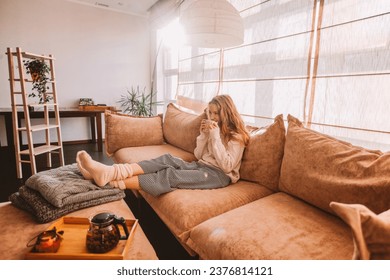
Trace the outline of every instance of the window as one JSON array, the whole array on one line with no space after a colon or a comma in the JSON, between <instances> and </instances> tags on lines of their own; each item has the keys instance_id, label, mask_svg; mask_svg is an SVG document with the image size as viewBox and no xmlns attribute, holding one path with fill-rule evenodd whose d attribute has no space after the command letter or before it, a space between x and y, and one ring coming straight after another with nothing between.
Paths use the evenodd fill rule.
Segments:
<instances>
[{"instance_id":1,"label":"window","mask_svg":"<svg viewBox=\"0 0 390 280\"><path fill-rule=\"evenodd\" d=\"M258 126L268 125L277 114L290 114L302 120L310 128L369 148L390 150L390 114L388 109L390 102L390 94L386 93L390 86L390 1L384 0L229 0L239 10L245 24L245 42L241 46L223 49L202 49L185 46L174 51L164 48L164 64L160 73L166 83L164 92L186 106L199 110L215 95L223 93L231 95L247 123Z\"/></svg>"}]
</instances>

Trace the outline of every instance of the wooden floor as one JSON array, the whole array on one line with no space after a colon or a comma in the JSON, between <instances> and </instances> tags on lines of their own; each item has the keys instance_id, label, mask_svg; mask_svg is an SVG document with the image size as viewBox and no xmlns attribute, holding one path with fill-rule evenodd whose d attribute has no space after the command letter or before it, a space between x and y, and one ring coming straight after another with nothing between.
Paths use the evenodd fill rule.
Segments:
<instances>
[{"instance_id":1,"label":"wooden floor","mask_svg":"<svg viewBox=\"0 0 390 280\"><path fill-rule=\"evenodd\" d=\"M25 180L31 176L30 164L22 164L23 175L23 179L17 179L16 172L15 156L12 148L6 147L0 147L0 202L8 201L9 195L17 191L20 186L24 184ZM64 158L65 164L70 164L75 163L76 154L80 150L85 150L96 160L108 164L112 164L113 162L110 158L106 156L105 152L98 152L97 145L92 143L90 144L64 145ZM36 157L37 163L37 172L47 170L46 161L46 155L40 155ZM59 165L58 157L54 154L53 159L53 167L58 167Z\"/></svg>"},{"instance_id":2,"label":"wooden floor","mask_svg":"<svg viewBox=\"0 0 390 280\"><path fill-rule=\"evenodd\" d=\"M159 259L167 259L171 260L182 259L193 259L182 247L164 224L144 200L135 198L130 191L126 191L126 196L125 200L128 205L134 214L138 219L143 230L151 243L155 249ZM31 175L30 167L27 163L23 165L23 179L17 179L15 157L13 149L6 147L0 147L0 202L8 201L9 195L17 191ZM87 151L93 159L106 164L113 164L112 158L107 157L104 150L99 152L96 144L69 144L64 146L64 156L65 164L70 164L75 163L76 155L78 151L83 150ZM41 155L37 157L37 172L47 170L46 163L46 155ZM58 167L59 163L58 158L53 158L53 168Z\"/></svg>"}]
</instances>

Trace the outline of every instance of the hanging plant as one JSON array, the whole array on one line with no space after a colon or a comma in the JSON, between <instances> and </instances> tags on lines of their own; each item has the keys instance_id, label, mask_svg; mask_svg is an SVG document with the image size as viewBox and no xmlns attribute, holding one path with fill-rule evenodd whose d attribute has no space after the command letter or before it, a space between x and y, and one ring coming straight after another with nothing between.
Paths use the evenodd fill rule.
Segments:
<instances>
[{"instance_id":1,"label":"hanging plant","mask_svg":"<svg viewBox=\"0 0 390 280\"><path fill-rule=\"evenodd\" d=\"M50 101L52 98L52 96L46 95L46 91L50 88L46 85L49 81L50 69L48 65L43 61L35 58L33 59L23 61L26 69L26 73L31 75L33 83L32 92L27 96L32 97L38 97L40 104Z\"/></svg>"}]
</instances>

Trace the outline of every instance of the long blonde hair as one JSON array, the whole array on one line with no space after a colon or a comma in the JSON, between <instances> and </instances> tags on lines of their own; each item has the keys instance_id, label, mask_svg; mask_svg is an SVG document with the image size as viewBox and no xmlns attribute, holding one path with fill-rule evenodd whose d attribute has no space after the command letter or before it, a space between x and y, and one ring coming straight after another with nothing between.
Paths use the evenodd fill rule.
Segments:
<instances>
[{"instance_id":1,"label":"long blonde hair","mask_svg":"<svg viewBox=\"0 0 390 280\"><path fill-rule=\"evenodd\" d=\"M227 144L230 140L234 139L240 142L245 146L249 143L249 134L241 117L232 99L229 95L218 95L213 98L208 104L214 104L217 108L219 113L220 121L219 125L223 140Z\"/></svg>"}]
</instances>

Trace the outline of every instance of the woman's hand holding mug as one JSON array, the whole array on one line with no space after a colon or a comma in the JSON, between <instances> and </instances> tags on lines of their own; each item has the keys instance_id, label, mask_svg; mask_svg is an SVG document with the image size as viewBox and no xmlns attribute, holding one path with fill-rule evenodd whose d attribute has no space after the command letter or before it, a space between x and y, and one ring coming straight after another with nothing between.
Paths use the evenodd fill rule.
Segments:
<instances>
[{"instance_id":1,"label":"woman's hand holding mug","mask_svg":"<svg viewBox=\"0 0 390 280\"><path fill-rule=\"evenodd\" d=\"M217 127L218 125L217 123L211 120L207 119L203 119L201 122L201 124L200 128L201 132L203 132L207 133L212 129Z\"/></svg>"}]
</instances>

